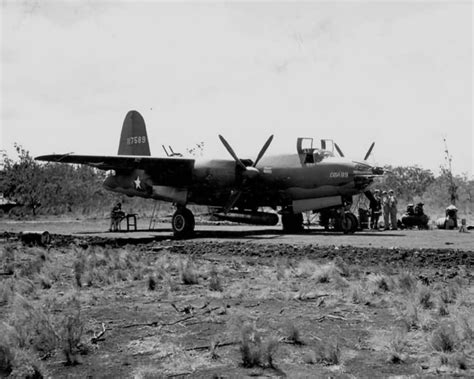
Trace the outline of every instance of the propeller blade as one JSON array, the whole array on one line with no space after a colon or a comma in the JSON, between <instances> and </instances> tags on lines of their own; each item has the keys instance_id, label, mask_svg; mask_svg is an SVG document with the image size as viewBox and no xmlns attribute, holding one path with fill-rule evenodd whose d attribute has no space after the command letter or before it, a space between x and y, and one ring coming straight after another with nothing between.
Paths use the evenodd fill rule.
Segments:
<instances>
[{"instance_id":1,"label":"propeller blade","mask_svg":"<svg viewBox=\"0 0 474 379\"><path fill-rule=\"evenodd\" d=\"M342 151L338 145L336 144L338 143L334 143L334 145L337 151L340 156L340 157L344 157L344 155Z\"/></svg>"},{"instance_id":2,"label":"propeller blade","mask_svg":"<svg viewBox=\"0 0 474 379\"><path fill-rule=\"evenodd\" d=\"M265 153L272 141L274 136L272 135L271 135L266 142L260 151L253 165L253 167L257 167L256 166Z\"/></svg>"},{"instance_id":3,"label":"propeller blade","mask_svg":"<svg viewBox=\"0 0 474 379\"><path fill-rule=\"evenodd\" d=\"M369 157L375 144L375 143L374 141L371 145L364 158L364 161L366 161Z\"/></svg>"},{"instance_id":4,"label":"propeller blade","mask_svg":"<svg viewBox=\"0 0 474 379\"><path fill-rule=\"evenodd\" d=\"M239 190L232 193L227 203L224 208L224 214L226 214L228 213L230 209L232 209L239 199L242 193L243 192Z\"/></svg>"},{"instance_id":5,"label":"propeller blade","mask_svg":"<svg viewBox=\"0 0 474 379\"><path fill-rule=\"evenodd\" d=\"M221 141L227 150L237 163L244 169L246 169L246 167L242 162L237 156L234 151L229 144L224 138L222 135L219 135L219 137Z\"/></svg>"}]
</instances>

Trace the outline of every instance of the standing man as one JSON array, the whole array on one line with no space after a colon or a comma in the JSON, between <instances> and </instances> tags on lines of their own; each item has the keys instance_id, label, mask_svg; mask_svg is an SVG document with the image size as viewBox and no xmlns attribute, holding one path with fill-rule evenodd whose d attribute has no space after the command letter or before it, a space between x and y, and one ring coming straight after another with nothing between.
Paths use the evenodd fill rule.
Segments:
<instances>
[{"instance_id":1,"label":"standing man","mask_svg":"<svg viewBox=\"0 0 474 379\"><path fill-rule=\"evenodd\" d=\"M383 191L382 194L383 218L384 216L384 230L389 230L389 220L390 210L389 201L387 193L387 191Z\"/></svg>"},{"instance_id":2,"label":"standing man","mask_svg":"<svg viewBox=\"0 0 474 379\"><path fill-rule=\"evenodd\" d=\"M380 192L377 188L374 192L374 200L370 202L371 216L371 226L370 224L371 229L378 229L378 222L382 211L382 207L380 195Z\"/></svg>"},{"instance_id":3,"label":"standing man","mask_svg":"<svg viewBox=\"0 0 474 379\"><path fill-rule=\"evenodd\" d=\"M398 202L393 190L389 190L389 196L388 196L390 212L391 225L391 229L393 230L397 230L397 204Z\"/></svg>"}]
</instances>

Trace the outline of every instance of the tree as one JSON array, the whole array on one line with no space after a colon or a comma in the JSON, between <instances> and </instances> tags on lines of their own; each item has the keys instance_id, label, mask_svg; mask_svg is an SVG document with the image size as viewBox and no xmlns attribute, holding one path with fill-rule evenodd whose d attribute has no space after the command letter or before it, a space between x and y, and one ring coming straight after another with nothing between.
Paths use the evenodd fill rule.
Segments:
<instances>
[{"instance_id":1,"label":"tree","mask_svg":"<svg viewBox=\"0 0 474 379\"><path fill-rule=\"evenodd\" d=\"M393 189L398 196L405 199L409 202L413 202L415 197L422 197L427 188L436 180L432 172L417 166L396 167L386 166L385 168L388 172L384 177L381 184L388 189Z\"/></svg>"},{"instance_id":2,"label":"tree","mask_svg":"<svg viewBox=\"0 0 474 379\"><path fill-rule=\"evenodd\" d=\"M38 189L41 185L41 170L39 166L30 155L28 151L24 149L19 145L15 143L14 147L18 155L18 161L14 161L7 156L4 157L4 167L2 177L0 183L0 191L8 198L20 204L28 207L32 209L34 216L36 213L36 209L41 205L39 192Z\"/></svg>"}]
</instances>

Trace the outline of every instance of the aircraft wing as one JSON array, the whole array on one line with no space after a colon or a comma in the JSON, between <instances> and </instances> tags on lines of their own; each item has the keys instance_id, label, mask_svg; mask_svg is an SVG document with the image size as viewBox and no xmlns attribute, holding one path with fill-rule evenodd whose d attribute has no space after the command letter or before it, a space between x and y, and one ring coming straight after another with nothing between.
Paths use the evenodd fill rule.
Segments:
<instances>
[{"instance_id":1,"label":"aircraft wing","mask_svg":"<svg viewBox=\"0 0 474 379\"><path fill-rule=\"evenodd\" d=\"M35 159L41 161L77 164L82 164L103 170L117 170L115 171L140 169L144 170L153 178L159 182L179 182L186 181L186 178L191 178L195 160L182 158L161 158L145 156L103 156L83 155L61 154L37 156Z\"/></svg>"}]
</instances>

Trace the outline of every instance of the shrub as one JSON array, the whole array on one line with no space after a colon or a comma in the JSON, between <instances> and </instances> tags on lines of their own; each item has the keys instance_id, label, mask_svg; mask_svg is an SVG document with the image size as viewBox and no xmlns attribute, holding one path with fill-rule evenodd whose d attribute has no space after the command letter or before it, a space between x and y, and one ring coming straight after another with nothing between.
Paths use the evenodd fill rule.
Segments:
<instances>
[{"instance_id":1,"label":"shrub","mask_svg":"<svg viewBox=\"0 0 474 379\"><path fill-rule=\"evenodd\" d=\"M65 356L67 365L75 365L79 363L78 355L83 351L81 341L83 335L85 322L84 321L81 314L80 303L76 297L72 297L66 305L66 313L61 322L60 335L62 350Z\"/></svg>"},{"instance_id":2,"label":"shrub","mask_svg":"<svg viewBox=\"0 0 474 379\"><path fill-rule=\"evenodd\" d=\"M245 368L258 367L274 367L274 355L278 347L278 340L274 338L270 338L264 341L263 340L260 334L255 327L249 324L245 324L242 329L241 337L240 350L242 357L242 363Z\"/></svg>"},{"instance_id":3,"label":"shrub","mask_svg":"<svg viewBox=\"0 0 474 379\"><path fill-rule=\"evenodd\" d=\"M290 343L297 345L302 345L305 343L304 342L301 337L299 329L292 323L289 323L288 326L288 338L287 338Z\"/></svg>"},{"instance_id":4,"label":"shrub","mask_svg":"<svg viewBox=\"0 0 474 379\"><path fill-rule=\"evenodd\" d=\"M355 285L351 285L350 289L350 293L351 301L355 304L366 304L368 303L367 294L367 290L364 288L359 284Z\"/></svg>"},{"instance_id":5,"label":"shrub","mask_svg":"<svg viewBox=\"0 0 474 379\"><path fill-rule=\"evenodd\" d=\"M424 285L420 285L417 292L417 299L419 304L425 309L430 309L434 306L432 299L432 290L428 287Z\"/></svg>"},{"instance_id":6,"label":"shrub","mask_svg":"<svg viewBox=\"0 0 474 379\"><path fill-rule=\"evenodd\" d=\"M350 267L344 260L344 259L339 256L337 256L334 260L335 267L339 274L343 277L349 277L350 275Z\"/></svg>"},{"instance_id":7,"label":"shrub","mask_svg":"<svg viewBox=\"0 0 474 379\"><path fill-rule=\"evenodd\" d=\"M457 297L457 295L460 290L460 288L454 283L450 283L447 285L440 286L439 291L439 296L441 301L446 304L454 303Z\"/></svg>"},{"instance_id":8,"label":"shrub","mask_svg":"<svg viewBox=\"0 0 474 379\"><path fill-rule=\"evenodd\" d=\"M56 333L51 315L42 307L35 306L30 302L24 298L18 295L15 299L12 308L12 312L9 319L9 324L15 329L18 342L20 348L31 348L37 352L41 357L46 357L53 353L57 345L58 337Z\"/></svg>"},{"instance_id":9,"label":"shrub","mask_svg":"<svg viewBox=\"0 0 474 379\"><path fill-rule=\"evenodd\" d=\"M420 322L420 321L418 309L417 305L412 301L408 301L406 304L406 308L405 309L398 318L398 319L406 329L408 331L419 328Z\"/></svg>"},{"instance_id":10,"label":"shrub","mask_svg":"<svg viewBox=\"0 0 474 379\"><path fill-rule=\"evenodd\" d=\"M181 270L181 278L183 283L187 285L191 285L198 284L198 276L194 267L194 265L192 261L188 260Z\"/></svg>"},{"instance_id":11,"label":"shrub","mask_svg":"<svg viewBox=\"0 0 474 379\"><path fill-rule=\"evenodd\" d=\"M458 341L455 328L452 322L447 322L440 325L433 333L431 337L431 345L434 350L442 352L450 352L454 351L458 343Z\"/></svg>"},{"instance_id":12,"label":"shrub","mask_svg":"<svg viewBox=\"0 0 474 379\"><path fill-rule=\"evenodd\" d=\"M329 341L329 342L319 346L319 347L316 351L316 359L317 361L326 365L336 365L340 363L340 358L341 354L339 345L337 341Z\"/></svg>"},{"instance_id":13,"label":"shrub","mask_svg":"<svg viewBox=\"0 0 474 379\"><path fill-rule=\"evenodd\" d=\"M417 283L417 279L414 276L414 275L409 272L401 272L397 277L396 283L397 281L398 288L404 292L413 292L416 287Z\"/></svg>"},{"instance_id":14,"label":"shrub","mask_svg":"<svg viewBox=\"0 0 474 379\"><path fill-rule=\"evenodd\" d=\"M438 312L439 316L445 316L449 315L449 311L447 306L445 302L443 301L442 300L439 304L438 308Z\"/></svg>"},{"instance_id":15,"label":"shrub","mask_svg":"<svg viewBox=\"0 0 474 379\"><path fill-rule=\"evenodd\" d=\"M388 362L395 364L402 363L405 359L404 353L407 344L406 339L406 334L399 331L393 333L389 342L389 347L388 345L389 351Z\"/></svg>"},{"instance_id":16,"label":"shrub","mask_svg":"<svg viewBox=\"0 0 474 379\"><path fill-rule=\"evenodd\" d=\"M223 291L223 287L220 279L217 272L214 267L211 269L210 276L209 289L212 291L217 291L221 292Z\"/></svg>"},{"instance_id":17,"label":"shrub","mask_svg":"<svg viewBox=\"0 0 474 379\"><path fill-rule=\"evenodd\" d=\"M368 278L368 285L372 293L376 293L380 291L386 292L391 290L392 288L393 282L390 277L386 275L376 274L370 274Z\"/></svg>"},{"instance_id":18,"label":"shrub","mask_svg":"<svg viewBox=\"0 0 474 379\"><path fill-rule=\"evenodd\" d=\"M154 291L156 288L156 280L153 274L148 277L148 290L150 291Z\"/></svg>"}]
</instances>

